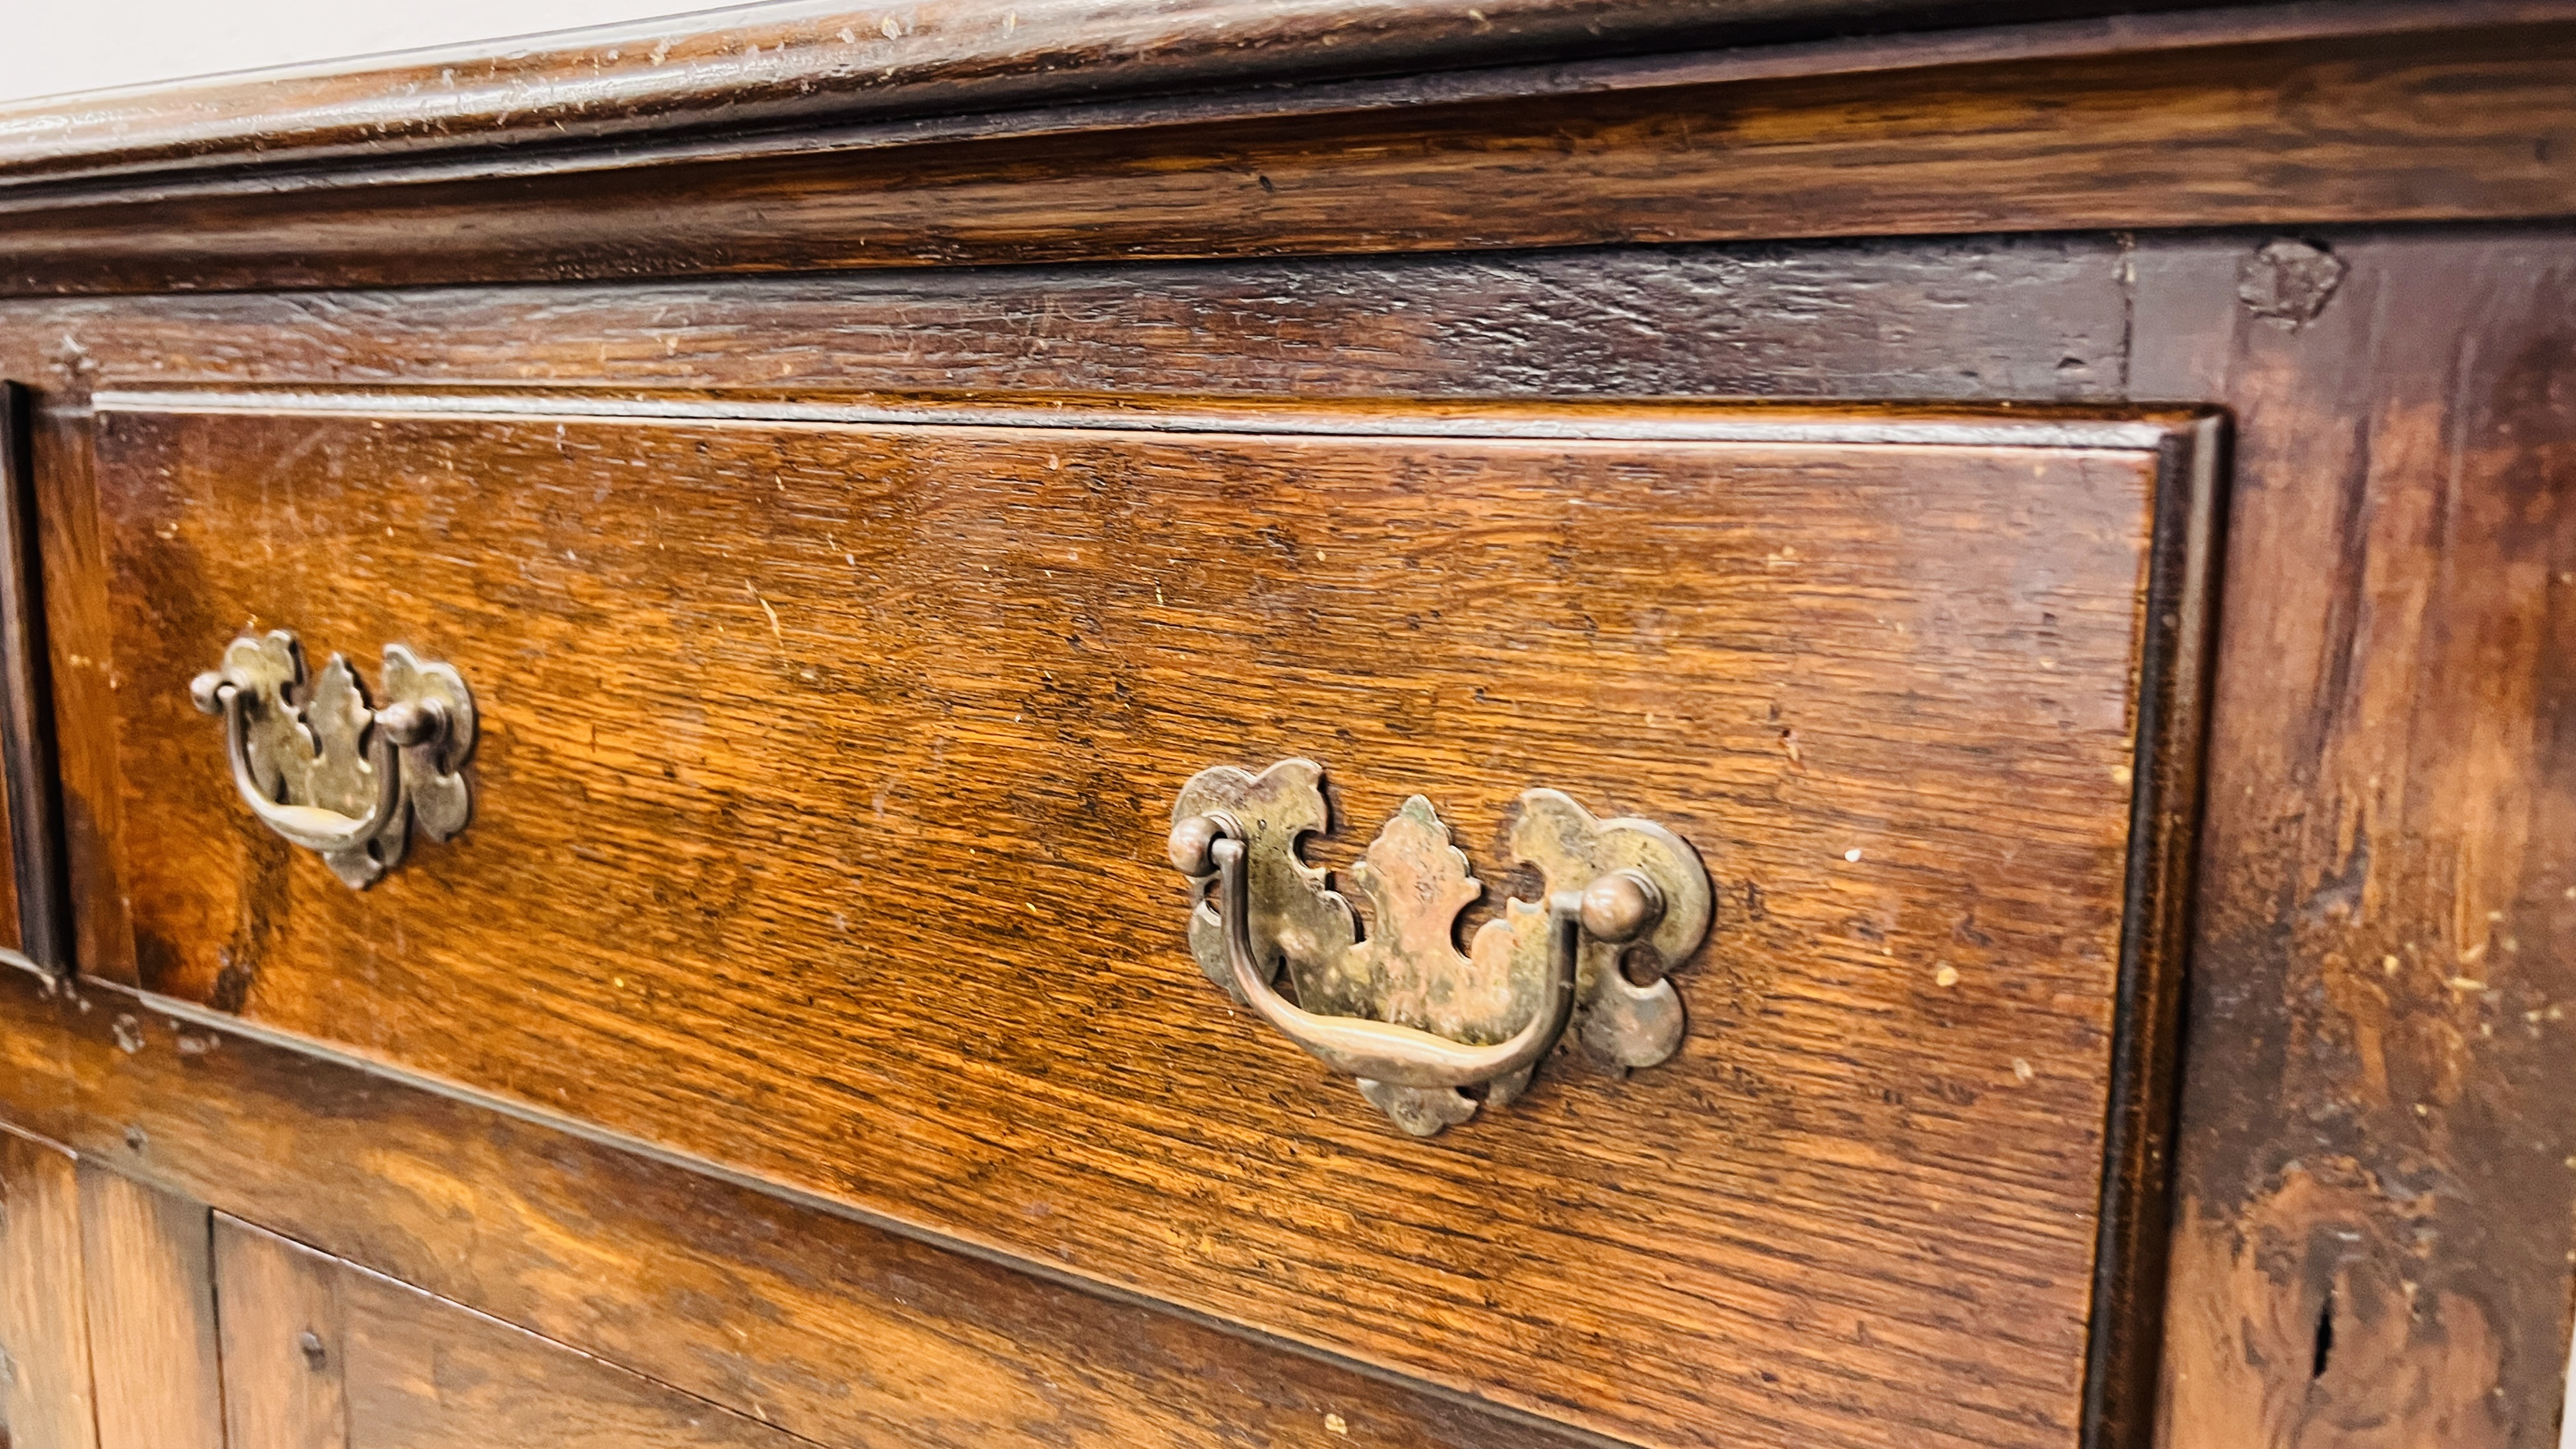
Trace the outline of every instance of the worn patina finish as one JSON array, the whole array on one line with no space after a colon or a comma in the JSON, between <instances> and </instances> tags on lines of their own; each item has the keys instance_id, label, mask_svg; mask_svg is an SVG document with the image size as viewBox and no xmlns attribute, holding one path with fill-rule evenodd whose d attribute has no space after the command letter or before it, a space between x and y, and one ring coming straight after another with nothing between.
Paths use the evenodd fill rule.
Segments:
<instances>
[{"instance_id":1,"label":"worn patina finish","mask_svg":"<svg viewBox=\"0 0 2576 1449\"><path fill-rule=\"evenodd\" d=\"M224 717L227 755L240 798L264 824L292 843L314 850L351 887L364 889L403 858L413 820L434 840L452 839L471 818L471 788L461 771L473 747L475 719L471 696L457 670L442 662L424 662L402 644L386 645L382 675L386 705L370 709L363 684L345 658L335 652L308 682L300 644L291 631L236 638L225 652L223 667L192 680L191 694L200 711Z\"/></svg>"},{"instance_id":2,"label":"worn patina finish","mask_svg":"<svg viewBox=\"0 0 2576 1449\"><path fill-rule=\"evenodd\" d=\"M1319 764L1291 758L1254 775L1231 766L1205 770L1186 784L1174 806L1171 858L1200 891L1189 934L1202 970L1320 1060L1355 1078L1361 1091L1407 1132L1428 1136L1474 1115L1477 1089L1496 1106L1513 1100L1568 1026L1598 1062L1614 1070L1658 1064L1678 1048L1685 1024L1680 998L1668 979L1635 986L1619 968L1631 947L1643 946L1661 967L1680 963L1706 935L1712 907L1708 879L1695 854L1672 833L1643 820L1598 821L1561 791L1525 792L1511 832L1512 853L1547 882L1542 901L1508 900L1461 954L1453 942L1458 915L1485 894L1427 797L1410 796L1350 872L1368 906L1369 932L1362 937L1350 902L1298 854L1301 840L1330 827ZM1284 966L1295 1002L1270 990Z\"/></svg>"}]
</instances>

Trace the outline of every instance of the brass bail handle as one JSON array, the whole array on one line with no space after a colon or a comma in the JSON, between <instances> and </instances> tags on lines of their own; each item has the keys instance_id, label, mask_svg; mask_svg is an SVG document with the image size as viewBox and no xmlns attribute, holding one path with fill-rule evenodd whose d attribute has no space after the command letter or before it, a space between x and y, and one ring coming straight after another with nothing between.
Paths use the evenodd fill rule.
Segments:
<instances>
[{"instance_id":1,"label":"brass bail handle","mask_svg":"<svg viewBox=\"0 0 2576 1449\"><path fill-rule=\"evenodd\" d=\"M323 806L272 802L258 782L251 760L246 690L212 670L191 680L191 696L200 712L223 716L228 760L238 796L265 825L290 842L319 852L345 851L363 846L401 806L401 747L435 741L445 735L449 722L445 708L439 701L399 701L371 712L367 761L377 788L365 814L354 818Z\"/></svg>"},{"instance_id":2,"label":"brass bail handle","mask_svg":"<svg viewBox=\"0 0 2576 1449\"><path fill-rule=\"evenodd\" d=\"M423 659L401 644L385 646L379 688L385 703L371 707L355 670L337 653L309 677L296 635L282 630L235 639L225 651L221 668L196 676L188 692L198 711L222 717L226 760L237 796L259 822L291 844L317 852L344 883L362 890L403 859L413 824L434 840L449 840L464 828L471 815L471 788L462 770L474 744L476 717L471 693L452 665Z\"/></svg>"},{"instance_id":3,"label":"brass bail handle","mask_svg":"<svg viewBox=\"0 0 2576 1449\"><path fill-rule=\"evenodd\" d=\"M1256 772L1224 764L1201 770L1182 786L1169 812L1168 859L1190 881L1189 954L1209 980L1330 1069L1353 1078L1358 1091L1404 1131L1426 1137L1517 1100L1561 1040L1578 1046L1616 1081L1667 1060L1684 1044L1687 1017L1671 973L1699 948L1713 919L1715 900L1707 871L1689 844L1657 822L1635 817L1599 818L1555 788L1524 789L1510 815L1504 848L1544 886L1532 899L1506 898L1461 947L1459 916L1488 895L1429 798L1409 796L1345 872L1346 885L1302 857L1303 842L1332 831L1320 763L1293 756ZM1629 979L1633 964L1661 967L1649 980Z\"/></svg>"},{"instance_id":4,"label":"brass bail handle","mask_svg":"<svg viewBox=\"0 0 2576 1449\"><path fill-rule=\"evenodd\" d=\"M1477 1087L1531 1068L1554 1048L1574 1014L1583 939L1624 945L1650 930L1665 911L1661 891L1647 875L1631 868L1604 873L1581 891L1555 891L1547 902L1552 971L1536 1008L1516 1033L1500 1043L1475 1047L1408 1026L1362 1018L1322 1016L1303 1010L1277 993L1257 963L1249 929L1250 895L1244 830L1230 815L1214 812L1181 820L1170 833L1169 859L1184 875L1197 879L1216 872L1225 945L1235 990L1272 1026L1337 1073L1406 1089Z\"/></svg>"}]
</instances>

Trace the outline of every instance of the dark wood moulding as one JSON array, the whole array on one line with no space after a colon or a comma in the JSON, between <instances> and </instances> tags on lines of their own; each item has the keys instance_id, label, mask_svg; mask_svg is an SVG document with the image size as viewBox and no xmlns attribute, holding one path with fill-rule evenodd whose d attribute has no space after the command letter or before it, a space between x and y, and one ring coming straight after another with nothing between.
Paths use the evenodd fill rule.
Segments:
<instances>
[{"instance_id":1,"label":"dark wood moulding","mask_svg":"<svg viewBox=\"0 0 2576 1449\"><path fill-rule=\"evenodd\" d=\"M2576 6L2553 0L2263 6L1961 30L1909 40L1846 40L1451 71L1405 82L1346 80L1109 100L977 92L912 112L849 81L830 44L714 59L659 101L568 52L504 87L513 103L417 118L417 76L263 127L218 92L58 135L22 113L16 142L0 141L0 292L31 294L588 279L990 263L1425 251L1745 238L2555 216L2576 203L2576 138L2561 100L2576 83ZM1082 64L1008 46L925 74L1068 77ZM1127 39L1143 75L1191 48ZM839 108L757 120L772 93ZM1278 59L1340 48L1312 37L1249 48ZM567 110L654 130L588 137ZM1527 23L1544 29L1572 12L1533 4ZM466 136L483 148L463 157L434 147ZM698 112L727 116L725 128L692 129Z\"/></svg>"},{"instance_id":2,"label":"dark wood moulding","mask_svg":"<svg viewBox=\"0 0 2576 1449\"><path fill-rule=\"evenodd\" d=\"M1201 107L1243 116L1316 105L1391 105L1470 90L1486 94L1618 84L1624 71L1568 63L1720 47L1761 47L1730 64L1739 75L1885 68L1969 57L2128 49L2221 30L2232 38L2305 38L2555 16L2569 7L2544 0L2289 5L2250 25L2213 0L1728 0L1493 0L1476 7L1339 0L1029 0L1010 6L963 0L864 8L808 0L387 56L375 65L335 63L0 105L0 187L99 177L467 154L551 152L615 139L1039 111L1055 106L1215 92ZM2141 27L2137 13L2218 10ZM1979 31L1926 49L1920 31ZM1320 86L1399 76L1358 90ZM1917 37L1883 45L1876 38L1907 30Z\"/></svg>"},{"instance_id":3,"label":"dark wood moulding","mask_svg":"<svg viewBox=\"0 0 2576 1449\"><path fill-rule=\"evenodd\" d=\"M30 392L21 384L0 381L0 769L5 769L9 905L0 915L0 931L13 934L19 950L40 968L59 976L73 967L73 925L60 819L60 795L44 617Z\"/></svg>"}]
</instances>

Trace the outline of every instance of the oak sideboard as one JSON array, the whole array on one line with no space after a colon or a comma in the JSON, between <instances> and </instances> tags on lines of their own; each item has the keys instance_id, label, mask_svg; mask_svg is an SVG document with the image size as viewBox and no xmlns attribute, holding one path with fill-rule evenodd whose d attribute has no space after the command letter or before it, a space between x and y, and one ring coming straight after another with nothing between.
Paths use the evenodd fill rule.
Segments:
<instances>
[{"instance_id":1,"label":"oak sideboard","mask_svg":"<svg viewBox=\"0 0 2576 1449\"><path fill-rule=\"evenodd\" d=\"M2576 2L1955 5L1938 0L1044 0L797 4L0 108L0 959L0 1447L24 1449L1146 1445L2534 1449L2558 1444L2576 1280L2576 343Z\"/></svg>"}]
</instances>

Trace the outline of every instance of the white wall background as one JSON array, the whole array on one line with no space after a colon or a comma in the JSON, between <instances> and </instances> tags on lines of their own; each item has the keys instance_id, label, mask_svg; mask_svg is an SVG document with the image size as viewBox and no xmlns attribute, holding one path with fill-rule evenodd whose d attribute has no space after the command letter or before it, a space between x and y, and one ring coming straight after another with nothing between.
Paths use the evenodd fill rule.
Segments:
<instances>
[{"instance_id":1,"label":"white wall background","mask_svg":"<svg viewBox=\"0 0 2576 1449\"><path fill-rule=\"evenodd\" d=\"M522 35L718 8L723 0L320 0L0 0L0 102L195 76Z\"/></svg>"}]
</instances>

